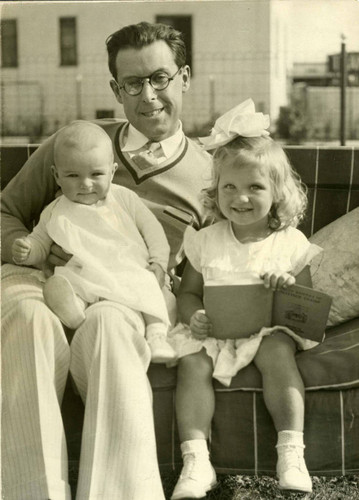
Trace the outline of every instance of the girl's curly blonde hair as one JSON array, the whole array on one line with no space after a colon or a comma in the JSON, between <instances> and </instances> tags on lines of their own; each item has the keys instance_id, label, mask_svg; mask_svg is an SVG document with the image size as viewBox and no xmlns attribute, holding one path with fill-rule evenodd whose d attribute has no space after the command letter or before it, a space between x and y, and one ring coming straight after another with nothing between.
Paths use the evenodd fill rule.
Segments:
<instances>
[{"instance_id":1,"label":"girl's curly blonde hair","mask_svg":"<svg viewBox=\"0 0 359 500\"><path fill-rule=\"evenodd\" d=\"M213 158L213 176L211 186L202 191L202 202L208 213L216 219L225 219L219 208L217 190L221 171L228 166L252 166L256 166L268 172L273 195L273 203L269 215L269 226L274 230L279 230L289 226L296 226L303 220L307 205L307 189L298 175L291 166L285 153L281 146L269 137L256 137L250 138L238 136L229 143L216 149Z\"/></svg>"}]
</instances>

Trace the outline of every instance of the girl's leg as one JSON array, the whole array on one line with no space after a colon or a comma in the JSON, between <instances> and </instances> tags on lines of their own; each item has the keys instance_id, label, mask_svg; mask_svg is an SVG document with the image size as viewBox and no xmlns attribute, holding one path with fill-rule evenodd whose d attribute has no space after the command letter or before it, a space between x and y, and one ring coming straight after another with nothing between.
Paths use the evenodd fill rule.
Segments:
<instances>
[{"instance_id":1,"label":"girl's leg","mask_svg":"<svg viewBox=\"0 0 359 500\"><path fill-rule=\"evenodd\" d=\"M296 347L294 341L286 334L279 332L267 337L264 337L254 361L262 375L263 383L263 394L265 403L272 418L277 432L290 429L291 430L302 432L304 427L304 385L296 363L295 356Z\"/></svg>"},{"instance_id":2,"label":"girl's leg","mask_svg":"<svg viewBox=\"0 0 359 500\"><path fill-rule=\"evenodd\" d=\"M176 411L180 441L183 442L188 440L199 439L208 440L210 428L214 412L215 399L212 379L213 367L212 361L203 350L198 353L187 356L180 360L177 373L176 404Z\"/></svg>"},{"instance_id":3,"label":"girl's leg","mask_svg":"<svg viewBox=\"0 0 359 500\"><path fill-rule=\"evenodd\" d=\"M178 369L176 396L176 412L184 466L171 498L173 500L188 498L201 498L216 485L216 474L209 460L209 454L207 444L211 423L213 417L215 400L212 382L213 364L204 349L198 353L181 358Z\"/></svg>"},{"instance_id":4,"label":"girl's leg","mask_svg":"<svg viewBox=\"0 0 359 500\"><path fill-rule=\"evenodd\" d=\"M278 454L277 473L279 477L279 485L281 489L296 490L310 492L312 488L311 481L303 457L304 446L303 441L304 417L304 385L296 363L295 356L296 349L295 342L287 335L281 332L276 333L263 339L254 361L262 375L264 400L278 434L277 450Z\"/></svg>"}]
</instances>

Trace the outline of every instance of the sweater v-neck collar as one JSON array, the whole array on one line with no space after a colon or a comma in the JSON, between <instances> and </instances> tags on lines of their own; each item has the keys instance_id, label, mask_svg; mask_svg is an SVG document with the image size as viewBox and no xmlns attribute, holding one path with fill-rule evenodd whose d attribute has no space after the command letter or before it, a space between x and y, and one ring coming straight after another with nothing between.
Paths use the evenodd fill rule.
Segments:
<instances>
[{"instance_id":1,"label":"sweater v-neck collar","mask_svg":"<svg viewBox=\"0 0 359 500\"><path fill-rule=\"evenodd\" d=\"M131 159L129 154L125 152L122 152L120 145L120 141L128 124L128 122L119 126L115 134L114 140L115 144L115 149L118 156L122 163L128 171L136 184L140 184L149 178L160 174L174 167L184 156L188 148L188 140L184 135L183 146L178 155L173 158L175 159L166 161L159 165L156 165L145 170L141 170Z\"/></svg>"}]
</instances>

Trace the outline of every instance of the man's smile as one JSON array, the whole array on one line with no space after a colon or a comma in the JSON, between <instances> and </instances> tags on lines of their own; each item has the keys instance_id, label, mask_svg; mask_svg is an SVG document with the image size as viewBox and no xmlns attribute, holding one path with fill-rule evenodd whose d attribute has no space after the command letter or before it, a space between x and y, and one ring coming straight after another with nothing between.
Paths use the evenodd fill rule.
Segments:
<instances>
[{"instance_id":1,"label":"man's smile","mask_svg":"<svg viewBox=\"0 0 359 500\"><path fill-rule=\"evenodd\" d=\"M141 112L142 115L149 118L155 117L159 115L163 110L165 108L158 108L160 109L153 110L146 112Z\"/></svg>"}]
</instances>

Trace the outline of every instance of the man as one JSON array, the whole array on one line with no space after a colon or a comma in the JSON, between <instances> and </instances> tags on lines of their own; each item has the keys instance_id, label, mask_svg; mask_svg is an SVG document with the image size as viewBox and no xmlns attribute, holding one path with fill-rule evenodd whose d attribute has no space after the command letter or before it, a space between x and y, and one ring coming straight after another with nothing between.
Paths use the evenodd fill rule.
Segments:
<instances>
[{"instance_id":1,"label":"man","mask_svg":"<svg viewBox=\"0 0 359 500\"><path fill-rule=\"evenodd\" d=\"M150 353L144 338L144 323L140 315L119 304L103 300L88 308L85 321L75 333L70 346L59 321L43 302L42 290L43 274L38 270L11 265L11 247L15 238L26 235L44 207L56 197L57 186L51 172L55 134L41 145L2 193L2 259L9 264L3 266L2 294L3 360L3 466L3 496L8 500L57 500L70 499L65 438L61 419L60 406L69 369L85 404L85 411L77 499L160 500L164 498L157 463L151 394L146 373L150 360ZM98 122L112 138L116 162L119 166L113 181L137 192L162 223L171 247L170 271L180 262L182 257L181 245L184 229L190 224L199 227L205 222L197 195L210 181L210 157L184 136L179 118L182 106L182 96L190 87L190 69L185 63L185 47L180 34L169 26L140 23L122 29L110 36L106 42L112 76L111 86L117 99L123 106L128 121L117 120ZM63 265L70 257L54 245L49 261L53 265Z\"/></svg>"}]
</instances>

